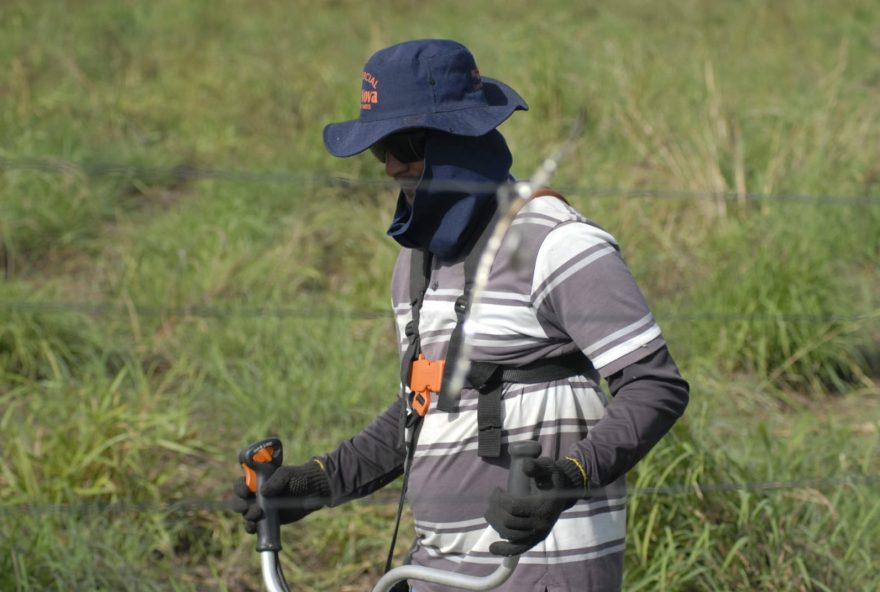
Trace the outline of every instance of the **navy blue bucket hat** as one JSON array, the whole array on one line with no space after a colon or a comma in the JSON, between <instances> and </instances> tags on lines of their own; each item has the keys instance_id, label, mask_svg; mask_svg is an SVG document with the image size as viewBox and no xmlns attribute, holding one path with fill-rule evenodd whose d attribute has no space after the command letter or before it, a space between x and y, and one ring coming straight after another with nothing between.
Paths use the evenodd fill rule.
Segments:
<instances>
[{"instance_id":1,"label":"navy blue bucket hat","mask_svg":"<svg viewBox=\"0 0 880 592\"><path fill-rule=\"evenodd\" d=\"M364 68L360 100L361 108L359 119L327 125L324 129L323 139L328 151L339 158L359 154L386 136L405 129L428 128L463 136L481 136L496 128L515 111L529 109L524 99L511 88L497 80L481 76L473 56L467 48L455 41L430 39L404 42L379 51L370 58Z\"/></svg>"}]
</instances>

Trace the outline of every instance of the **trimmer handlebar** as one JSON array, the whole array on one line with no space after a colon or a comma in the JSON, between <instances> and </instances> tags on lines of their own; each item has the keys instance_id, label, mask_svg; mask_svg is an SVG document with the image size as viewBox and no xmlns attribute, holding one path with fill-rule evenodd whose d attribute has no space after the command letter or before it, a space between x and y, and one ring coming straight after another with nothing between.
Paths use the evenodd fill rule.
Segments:
<instances>
[{"instance_id":1,"label":"trimmer handlebar","mask_svg":"<svg viewBox=\"0 0 880 592\"><path fill-rule=\"evenodd\" d=\"M256 496L256 500L263 513L263 518L257 522L257 551L277 551L281 549L280 521L278 509L271 498L265 498L260 491L263 484L283 462L283 449L280 439L276 437L270 437L252 444L240 451L239 460L244 471L246 485Z\"/></svg>"},{"instance_id":2,"label":"trimmer handlebar","mask_svg":"<svg viewBox=\"0 0 880 592\"><path fill-rule=\"evenodd\" d=\"M542 448L539 442L530 440L510 443L508 449L511 459L507 490L510 494L518 496L527 496L530 492L530 480L523 470L523 466L525 458L537 458L541 455Z\"/></svg>"},{"instance_id":3,"label":"trimmer handlebar","mask_svg":"<svg viewBox=\"0 0 880 592\"><path fill-rule=\"evenodd\" d=\"M389 592L396 583L404 579L431 582L458 589L477 591L491 590L501 585L511 576L519 561L519 555L500 558L501 565L491 574L481 577L465 575L438 569L412 565L405 565L387 572L374 587L372 592ZM536 458L540 456L542 449L541 445L535 441L510 442L508 449L511 459L507 489L512 495L522 496L530 494L531 480L522 470L525 458Z\"/></svg>"},{"instance_id":4,"label":"trimmer handlebar","mask_svg":"<svg viewBox=\"0 0 880 592\"><path fill-rule=\"evenodd\" d=\"M257 549L260 553L264 582L269 592L290 592L277 555L281 548L279 511L271 498L264 498L260 492L262 485L282 463L283 454L281 440L273 437L252 444L240 452L239 461L244 471L247 486L256 496L257 503L263 512L263 518L257 522ZM483 577L468 576L431 568L409 565L399 567L386 573L373 588L373 592L388 592L395 583L405 579L421 580L468 590L489 590L500 585L510 577L518 562L519 556L501 558L501 564L493 573ZM508 448L511 459L507 490L514 495L527 495L530 491L530 480L523 470L523 463L526 458L537 458L541 452L541 445L536 441L511 442Z\"/></svg>"}]
</instances>

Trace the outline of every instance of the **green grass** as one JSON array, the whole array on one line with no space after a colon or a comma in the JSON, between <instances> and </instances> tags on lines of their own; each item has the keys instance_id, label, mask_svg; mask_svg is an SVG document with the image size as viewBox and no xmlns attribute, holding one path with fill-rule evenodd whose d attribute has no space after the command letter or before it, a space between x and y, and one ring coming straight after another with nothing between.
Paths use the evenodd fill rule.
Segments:
<instances>
[{"instance_id":1,"label":"green grass","mask_svg":"<svg viewBox=\"0 0 880 592\"><path fill-rule=\"evenodd\" d=\"M820 486L807 484L795 490L771 489L774 485L794 481L822 482L828 478L830 467L836 467L833 474L868 475L876 473L877 420L864 426L872 431L867 440L853 448L853 440L864 435L838 420L817 417L816 410L808 407L790 415L785 421L760 422L755 430L744 433L741 426L732 428L733 434L713 430L710 414L717 412L715 399L732 393L697 391L708 399L696 404L685 427L676 429L646 463L640 464L630 481L635 487L658 488L682 484L691 489L664 494L636 496L630 501L629 582L632 590L678 589L783 589L834 590L851 588L853 582L876 583L874 535L880 527L880 512L871 488L859 483ZM700 484L732 485L754 482L755 488L736 491L701 490Z\"/></svg>"},{"instance_id":2,"label":"green grass","mask_svg":"<svg viewBox=\"0 0 880 592\"><path fill-rule=\"evenodd\" d=\"M880 64L875 55L880 12L872 2L636 2L443 2L150 2L13 2L0 11L0 218L0 533L0 590L258 590L257 556L236 515L217 509L230 493L239 446L271 433L282 437L290 463L327 451L365 425L393 399L398 375L391 317L361 318L360 312L388 309L388 279L397 249L384 235L394 202L386 189L324 187L313 174L381 180L381 168L368 155L337 161L321 148L323 124L356 116L359 69L372 51L399 40L431 36L456 38L472 48L483 73L511 83L532 105L502 127L515 156L514 174L526 177L567 132L580 111L588 112L586 132L554 181L579 209L615 234L693 390L689 414L629 477L633 489L687 485L689 493L635 495L629 506L626 590L870 590L880 586L872 558L880 555L880 507L874 482L776 490L700 491L700 485L832 479L879 474L880 371ZM318 513L285 530L285 571L300 590L368 590L380 573L394 510L394 485L377 499ZM874 201L766 199L767 195L874 196ZM242 173L210 180L181 174L193 168ZM108 162L131 167L114 175L95 173ZM216 502L193 508L172 505L189 498ZM623 190L660 191L661 198L635 197Z\"/></svg>"}]
</instances>

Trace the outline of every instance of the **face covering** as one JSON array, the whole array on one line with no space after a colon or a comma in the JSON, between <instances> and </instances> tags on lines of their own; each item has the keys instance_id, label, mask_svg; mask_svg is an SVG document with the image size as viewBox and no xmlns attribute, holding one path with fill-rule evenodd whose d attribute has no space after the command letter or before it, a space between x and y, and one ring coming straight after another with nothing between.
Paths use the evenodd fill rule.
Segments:
<instances>
[{"instance_id":1,"label":"face covering","mask_svg":"<svg viewBox=\"0 0 880 592\"><path fill-rule=\"evenodd\" d=\"M491 217L496 207L495 192L498 186L508 180L512 156L502 135L496 129L480 137L457 136L429 129L427 136L424 173L416 188L413 203L409 204L403 191L399 193L397 207L387 234L405 247L429 251L440 260L451 261L458 257L477 231L482 229Z\"/></svg>"}]
</instances>

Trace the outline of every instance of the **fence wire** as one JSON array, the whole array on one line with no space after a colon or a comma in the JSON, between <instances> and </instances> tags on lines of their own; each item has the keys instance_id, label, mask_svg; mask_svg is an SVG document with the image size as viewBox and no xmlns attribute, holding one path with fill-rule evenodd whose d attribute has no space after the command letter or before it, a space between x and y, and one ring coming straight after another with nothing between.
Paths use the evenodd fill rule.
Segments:
<instances>
[{"instance_id":1,"label":"fence wire","mask_svg":"<svg viewBox=\"0 0 880 592\"><path fill-rule=\"evenodd\" d=\"M804 490L826 490L847 487L868 487L880 485L880 475L846 475L832 478L810 478L790 480L745 482L741 483L679 484L651 487L630 488L627 493L627 497L688 496L700 499L715 494L757 492L767 493ZM135 502L123 501L103 503L99 502L75 502L55 504L24 503L0 506L0 516L63 514L124 514L135 513L188 514L202 512L232 512L231 501L205 498L189 498L163 503ZM388 492L357 500L352 503L370 506L395 506L398 501L398 492L392 488ZM454 497L438 495L430 497L430 501L463 503L486 500L458 495Z\"/></svg>"},{"instance_id":2,"label":"fence wire","mask_svg":"<svg viewBox=\"0 0 880 592\"><path fill-rule=\"evenodd\" d=\"M243 319L264 318L285 318L314 321L341 320L390 320L394 318L392 310L361 308L261 307L222 307L202 305L178 306L134 305L130 307L120 304L96 302L36 301L0 299L0 310L56 314L78 313L90 316L129 315L133 312L139 316L210 319L239 318ZM758 313L746 314L731 312L673 313L654 315L659 322L705 322L720 323L753 322L772 323L785 322L811 324L840 323L880 323L880 310L833 314L775 313ZM616 320L612 317L605 316L609 320Z\"/></svg>"},{"instance_id":3,"label":"fence wire","mask_svg":"<svg viewBox=\"0 0 880 592\"><path fill-rule=\"evenodd\" d=\"M333 187L350 189L395 190L399 187L395 180L358 178L301 171L254 171L181 165L170 167L149 166L108 162L78 162L56 158L0 158L0 171L31 171L92 177L112 177L137 179L142 181L184 184L191 181L210 180L243 183L263 183L288 185ZM561 184L556 188L565 194L585 198L616 197L630 199L701 199L736 202L775 202L812 203L832 205L880 205L880 195L819 195L788 193L773 193L721 191L698 191L667 189L583 186ZM450 185L457 189L470 189L476 191L495 191L496 185L454 182ZM444 189L443 184L435 183L435 189Z\"/></svg>"}]
</instances>

